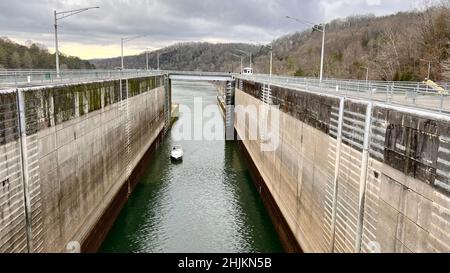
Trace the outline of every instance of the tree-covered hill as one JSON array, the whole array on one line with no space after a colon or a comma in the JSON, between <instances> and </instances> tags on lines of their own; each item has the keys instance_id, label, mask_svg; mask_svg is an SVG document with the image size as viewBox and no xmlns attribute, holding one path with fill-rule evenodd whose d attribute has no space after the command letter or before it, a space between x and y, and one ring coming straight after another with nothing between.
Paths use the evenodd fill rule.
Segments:
<instances>
[{"instance_id":1,"label":"tree-covered hill","mask_svg":"<svg viewBox=\"0 0 450 273\"><path fill-rule=\"evenodd\" d=\"M4 38L0 38L0 68L9 69L55 69L55 54L50 54L44 46L34 43L29 46L21 45L3 37ZM92 69L96 67L89 62L90 61L82 60L77 57L67 56L63 54L60 54L60 67L70 69Z\"/></svg>"},{"instance_id":2,"label":"tree-covered hill","mask_svg":"<svg viewBox=\"0 0 450 273\"><path fill-rule=\"evenodd\" d=\"M324 77L339 78L364 79L366 75L366 67L369 67L369 78L381 80L423 80L428 74L428 61L431 61L431 79L450 81L450 5L439 5L423 11L403 12L388 16L376 17L372 15L356 16L335 20L326 24L325 54L324 63ZM274 73L279 74L318 77L320 69L320 58L322 34L316 31L308 30L303 32L291 34L273 41L274 55ZM262 52L255 57L256 68L263 71L268 71L269 59L266 52Z\"/></svg>"},{"instance_id":3,"label":"tree-covered hill","mask_svg":"<svg viewBox=\"0 0 450 273\"><path fill-rule=\"evenodd\" d=\"M259 50L259 46L239 43L234 43L216 44L201 42L195 43L181 43L166 47L162 49L155 51L149 53L149 66L156 69L157 63L157 54L160 54L160 69L171 70L184 70L219 71L223 72L236 71L240 70L240 58L233 55L246 55L240 51L249 52L256 54ZM142 69L146 67L146 54L144 52L138 55L124 57L124 64L126 68L140 68ZM120 57L115 58L101 59L94 59L89 61L97 66L97 68L102 68L111 69L120 66ZM249 66L249 57L245 56L243 66Z\"/></svg>"}]
</instances>

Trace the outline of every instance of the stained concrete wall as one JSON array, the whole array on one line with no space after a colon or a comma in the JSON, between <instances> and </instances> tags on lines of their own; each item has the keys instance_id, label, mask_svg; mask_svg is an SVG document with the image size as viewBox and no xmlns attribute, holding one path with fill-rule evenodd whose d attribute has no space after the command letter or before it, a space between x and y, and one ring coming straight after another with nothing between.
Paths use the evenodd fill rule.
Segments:
<instances>
[{"instance_id":1,"label":"stained concrete wall","mask_svg":"<svg viewBox=\"0 0 450 273\"><path fill-rule=\"evenodd\" d=\"M337 180L337 191L334 190L335 169L337 161L337 136L340 102L339 98L272 86L272 99L274 104L280 106L279 110L270 110L279 113L279 132L271 132L278 135L281 143L276 150L267 152L261 151L261 139L249 140L249 126L257 122L255 118L242 112L237 111L235 122L236 131L290 229L296 240L304 252L356 252L357 241L361 240L361 252L450 252L450 238L449 143L449 122L377 106L372 108L371 116L366 183L361 189L364 131L367 106L364 102L345 100L342 123L342 143L339 154L339 164ZM261 84L238 79L236 87L236 106L261 106ZM237 122L244 115L247 123Z\"/></svg>"},{"instance_id":2,"label":"stained concrete wall","mask_svg":"<svg viewBox=\"0 0 450 273\"><path fill-rule=\"evenodd\" d=\"M4 94L0 96L0 252L26 252L27 250L24 195L23 197L22 171L19 135L18 126L16 97L11 94Z\"/></svg>"},{"instance_id":3,"label":"stained concrete wall","mask_svg":"<svg viewBox=\"0 0 450 273\"><path fill-rule=\"evenodd\" d=\"M141 78L44 88L33 90L23 90L24 115L26 122L26 137L22 139L26 145L22 157L21 152L17 92L0 95L0 110L0 252L59 252L76 250L78 243L82 246L120 189L127 184L131 173L148 149L164 130L165 120L164 104L165 100L165 93L163 76Z\"/></svg>"}]
</instances>

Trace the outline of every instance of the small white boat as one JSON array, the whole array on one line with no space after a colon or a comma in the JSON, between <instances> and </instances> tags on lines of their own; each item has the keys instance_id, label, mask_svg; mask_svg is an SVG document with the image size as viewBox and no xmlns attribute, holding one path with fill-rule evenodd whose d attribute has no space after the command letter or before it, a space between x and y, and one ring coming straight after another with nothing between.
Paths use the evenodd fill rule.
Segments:
<instances>
[{"instance_id":1,"label":"small white boat","mask_svg":"<svg viewBox=\"0 0 450 273\"><path fill-rule=\"evenodd\" d=\"M176 145L175 147L174 145L171 151L171 153L170 155L171 159L176 160L182 160L183 154L183 150L181 146L180 145Z\"/></svg>"}]
</instances>

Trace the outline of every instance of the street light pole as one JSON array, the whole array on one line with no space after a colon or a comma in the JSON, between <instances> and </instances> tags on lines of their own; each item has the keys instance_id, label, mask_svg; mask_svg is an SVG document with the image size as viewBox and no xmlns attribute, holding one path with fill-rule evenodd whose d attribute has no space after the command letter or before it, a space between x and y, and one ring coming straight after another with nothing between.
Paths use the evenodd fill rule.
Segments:
<instances>
[{"instance_id":1,"label":"street light pole","mask_svg":"<svg viewBox=\"0 0 450 273\"><path fill-rule=\"evenodd\" d=\"M320 24L321 28L319 28L314 24L305 20L300 20L300 19L288 16L285 17L288 19L290 19L302 24L312 26L314 30L321 32L322 32L322 44L321 55L320 74L320 82L322 82L323 76L323 70L324 58L325 38L325 23Z\"/></svg>"},{"instance_id":2,"label":"street light pole","mask_svg":"<svg viewBox=\"0 0 450 273\"><path fill-rule=\"evenodd\" d=\"M148 52L148 48L146 48L146 69L148 72L149 68L149 57L148 54L149 56Z\"/></svg>"},{"instance_id":3,"label":"street light pole","mask_svg":"<svg viewBox=\"0 0 450 273\"><path fill-rule=\"evenodd\" d=\"M325 38L325 24L322 24L322 34L323 32L322 38L322 42L321 59L320 76L320 82L322 82L323 76L323 70L324 54Z\"/></svg>"},{"instance_id":4,"label":"street light pole","mask_svg":"<svg viewBox=\"0 0 450 273\"><path fill-rule=\"evenodd\" d=\"M147 35L139 35L131 37L124 38L126 37L121 37L121 69L123 72L124 68L124 53L123 55L124 49L124 42L130 41L138 38L146 36Z\"/></svg>"},{"instance_id":5,"label":"street light pole","mask_svg":"<svg viewBox=\"0 0 450 273\"><path fill-rule=\"evenodd\" d=\"M420 59L420 61L427 62L428 62L428 66L427 79L430 80L431 68L431 62L433 61L425 59Z\"/></svg>"},{"instance_id":6,"label":"street light pole","mask_svg":"<svg viewBox=\"0 0 450 273\"><path fill-rule=\"evenodd\" d=\"M366 76L366 84L368 82L369 72L369 67L367 67Z\"/></svg>"},{"instance_id":7,"label":"street light pole","mask_svg":"<svg viewBox=\"0 0 450 273\"><path fill-rule=\"evenodd\" d=\"M272 71L273 55L273 46L270 44L266 45L263 45L263 47L266 47L270 49L270 55L269 72L269 79L271 79L272 75ZM249 40L252 42L254 42L258 44L262 44L254 40Z\"/></svg>"},{"instance_id":8,"label":"street light pole","mask_svg":"<svg viewBox=\"0 0 450 273\"><path fill-rule=\"evenodd\" d=\"M365 69L366 69L366 85L368 83L369 69L368 65L367 67L363 67L363 66L360 68Z\"/></svg>"},{"instance_id":9,"label":"street light pole","mask_svg":"<svg viewBox=\"0 0 450 273\"><path fill-rule=\"evenodd\" d=\"M158 51L157 53L157 69L159 72L160 68L160 64L159 59L160 55Z\"/></svg>"},{"instance_id":10,"label":"street light pole","mask_svg":"<svg viewBox=\"0 0 450 273\"><path fill-rule=\"evenodd\" d=\"M249 56L250 64L250 68L252 68L252 53L250 52L245 51L237 49L237 51L238 51L245 54ZM242 69L241 70L242 72Z\"/></svg>"},{"instance_id":11,"label":"street light pole","mask_svg":"<svg viewBox=\"0 0 450 273\"><path fill-rule=\"evenodd\" d=\"M272 72L273 56L273 49L271 45L270 48L270 68L269 79L273 78L272 77Z\"/></svg>"},{"instance_id":12,"label":"street light pole","mask_svg":"<svg viewBox=\"0 0 450 273\"><path fill-rule=\"evenodd\" d=\"M57 25L57 13L55 9L54 11L54 19L55 37L55 55L56 59L55 60L56 70L56 74L58 78L60 77L59 64L59 55L58 42Z\"/></svg>"},{"instance_id":13,"label":"street light pole","mask_svg":"<svg viewBox=\"0 0 450 273\"><path fill-rule=\"evenodd\" d=\"M242 73L243 69L243 57L244 56L240 55L240 73Z\"/></svg>"},{"instance_id":14,"label":"street light pole","mask_svg":"<svg viewBox=\"0 0 450 273\"><path fill-rule=\"evenodd\" d=\"M57 24L58 20L64 19L64 18L75 15L82 12L92 9L97 9L100 7L87 7L89 8L84 8L80 9L58 12L54 9L54 19L55 39L55 58L56 74L58 78L60 77L59 56L58 38L58 34L57 32L58 28Z\"/></svg>"},{"instance_id":15,"label":"street light pole","mask_svg":"<svg viewBox=\"0 0 450 273\"><path fill-rule=\"evenodd\" d=\"M121 37L121 69L123 72L124 68L124 62L123 51L124 39L125 38Z\"/></svg>"},{"instance_id":16,"label":"street light pole","mask_svg":"<svg viewBox=\"0 0 450 273\"><path fill-rule=\"evenodd\" d=\"M230 54L235 57L239 57L240 59L240 73L242 73L243 67L243 57L242 55L238 55L233 53Z\"/></svg>"}]
</instances>

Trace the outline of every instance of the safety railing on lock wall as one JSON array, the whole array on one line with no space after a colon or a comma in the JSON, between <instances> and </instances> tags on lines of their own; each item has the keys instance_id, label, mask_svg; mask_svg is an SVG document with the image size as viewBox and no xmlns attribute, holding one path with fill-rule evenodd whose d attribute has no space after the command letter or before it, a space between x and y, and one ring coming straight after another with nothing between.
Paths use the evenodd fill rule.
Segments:
<instances>
[{"instance_id":1,"label":"safety railing on lock wall","mask_svg":"<svg viewBox=\"0 0 450 273\"><path fill-rule=\"evenodd\" d=\"M217 72L199 71L187 71L169 70L161 70L159 71L164 72L167 74L171 74L188 75L207 76L219 76L232 75L232 73L228 72Z\"/></svg>"},{"instance_id":2,"label":"safety railing on lock wall","mask_svg":"<svg viewBox=\"0 0 450 273\"><path fill-rule=\"evenodd\" d=\"M56 74L55 70L0 70L0 89L5 89L19 87L25 87L42 85L65 84L103 80L123 79L126 78L146 76L157 75L161 75L165 73L164 71L148 70L61 70L59 76Z\"/></svg>"},{"instance_id":3,"label":"safety railing on lock wall","mask_svg":"<svg viewBox=\"0 0 450 273\"><path fill-rule=\"evenodd\" d=\"M422 82L402 82L347 80L337 79L325 79L321 82L318 78L280 76L272 76L269 81L269 75L259 74L248 75L232 74L234 77L246 79L279 86L319 93L331 94L342 96L367 99L400 105L409 106L441 112L450 113L450 83L437 83L434 85L426 84ZM98 70L61 70L59 77L54 70L0 70L0 89L53 84L85 82L98 80L119 79L134 77L175 73L187 75L191 74L208 76L230 74L225 72L180 71L150 70Z\"/></svg>"},{"instance_id":4,"label":"safety railing on lock wall","mask_svg":"<svg viewBox=\"0 0 450 273\"><path fill-rule=\"evenodd\" d=\"M329 94L348 97L366 99L405 106L415 107L440 112L450 113L450 83L439 82L432 85L421 82L410 82L376 81L346 80L336 79L326 79L322 81L316 78L293 77L283 76L272 76L269 80L269 75L259 74L249 75L233 74L234 77L263 83L304 90L311 92Z\"/></svg>"}]
</instances>

